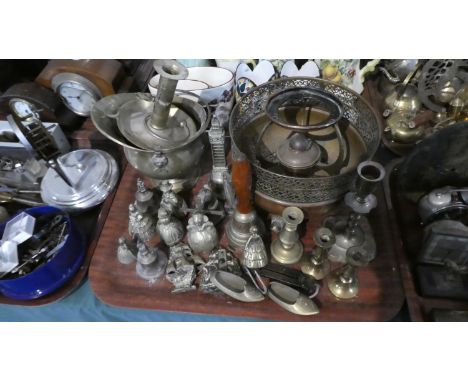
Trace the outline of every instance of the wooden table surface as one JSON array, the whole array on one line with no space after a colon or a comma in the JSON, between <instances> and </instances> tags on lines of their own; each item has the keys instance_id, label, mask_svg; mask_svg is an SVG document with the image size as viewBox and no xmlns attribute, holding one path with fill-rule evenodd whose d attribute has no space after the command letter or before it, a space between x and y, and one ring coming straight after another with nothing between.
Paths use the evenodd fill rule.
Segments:
<instances>
[{"instance_id":1,"label":"wooden table surface","mask_svg":"<svg viewBox=\"0 0 468 382\"><path fill-rule=\"evenodd\" d=\"M378 249L376 259L367 267L360 271L360 289L358 297L351 300L337 300L324 285L315 300L320 308L320 314L313 316L300 316L289 313L268 299L258 303L243 303L222 294L218 295L205 294L197 290L179 294L171 294L172 285L163 277L152 284L138 277L135 271L135 264L125 265L118 262L116 255L118 236L127 235L128 219L128 206L134 199L138 174L134 168L127 166L107 219L96 247L89 271L90 285L100 300L110 305L121 307L207 314L225 316L234 316L283 321L386 321L392 319L400 310L405 300L388 221L387 209L382 189L378 189L379 206L373 212L370 217ZM312 232L318 227L324 216L320 210L309 214L305 232L302 236L306 254L313 248ZM221 227L220 236L222 245L227 242ZM198 188L203 180L199 180ZM267 249L270 242L266 242Z\"/></svg>"}]
</instances>

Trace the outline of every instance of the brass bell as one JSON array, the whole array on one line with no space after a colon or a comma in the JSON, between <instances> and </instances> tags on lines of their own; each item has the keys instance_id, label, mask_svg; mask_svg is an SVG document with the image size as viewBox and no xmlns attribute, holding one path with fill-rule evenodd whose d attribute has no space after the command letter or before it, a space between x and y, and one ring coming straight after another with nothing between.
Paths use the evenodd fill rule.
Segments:
<instances>
[{"instance_id":1,"label":"brass bell","mask_svg":"<svg viewBox=\"0 0 468 382\"><path fill-rule=\"evenodd\" d=\"M244 254L242 264L246 267L250 269L256 269L261 268L267 265L268 261L268 257L266 249L262 239L258 232L258 229L255 225L250 228L250 236L245 246L244 250Z\"/></svg>"},{"instance_id":2,"label":"brass bell","mask_svg":"<svg viewBox=\"0 0 468 382\"><path fill-rule=\"evenodd\" d=\"M312 276L315 280L320 280L324 278L329 274L331 266L328 257L328 249L332 247L335 242L335 237L333 233L329 228L321 227L314 232L314 241L316 245L311 255L310 259L306 260L301 267L302 273Z\"/></svg>"}]
</instances>

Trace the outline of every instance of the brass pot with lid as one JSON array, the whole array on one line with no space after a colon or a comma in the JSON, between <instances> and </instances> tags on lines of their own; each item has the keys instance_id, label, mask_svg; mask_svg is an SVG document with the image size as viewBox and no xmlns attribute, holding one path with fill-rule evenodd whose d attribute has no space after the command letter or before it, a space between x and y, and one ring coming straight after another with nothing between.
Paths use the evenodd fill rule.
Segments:
<instances>
[{"instance_id":1,"label":"brass pot with lid","mask_svg":"<svg viewBox=\"0 0 468 382\"><path fill-rule=\"evenodd\" d=\"M398 84L395 88L385 99L385 103L386 109L383 116L387 116L394 112L402 113L406 113L414 116L421 108L421 102L418 97L418 91L416 86L411 84Z\"/></svg>"}]
</instances>

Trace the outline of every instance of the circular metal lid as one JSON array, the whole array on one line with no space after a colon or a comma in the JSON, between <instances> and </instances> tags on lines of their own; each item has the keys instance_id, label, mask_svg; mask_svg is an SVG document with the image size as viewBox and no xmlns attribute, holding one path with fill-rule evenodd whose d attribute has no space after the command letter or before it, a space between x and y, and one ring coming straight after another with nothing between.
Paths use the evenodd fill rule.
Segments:
<instances>
[{"instance_id":1,"label":"circular metal lid","mask_svg":"<svg viewBox=\"0 0 468 382\"><path fill-rule=\"evenodd\" d=\"M321 151L319 145L316 143L309 137L305 134L298 133L291 136L291 137L280 144L276 153L278 161L284 166L293 170L302 170L310 168L317 164L321 157Z\"/></svg>"},{"instance_id":2,"label":"circular metal lid","mask_svg":"<svg viewBox=\"0 0 468 382\"><path fill-rule=\"evenodd\" d=\"M49 169L43 179L41 185L41 194L42 198L47 204L55 206L65 210L84 210L102 203L116 185L118 178L118 167L116 162L113 157L104 151L91 149L81 149L62 155L58 160L62 169L74 183L74 188L69 187L57 174L54 169Z\"/></svg>"}]
</instances>

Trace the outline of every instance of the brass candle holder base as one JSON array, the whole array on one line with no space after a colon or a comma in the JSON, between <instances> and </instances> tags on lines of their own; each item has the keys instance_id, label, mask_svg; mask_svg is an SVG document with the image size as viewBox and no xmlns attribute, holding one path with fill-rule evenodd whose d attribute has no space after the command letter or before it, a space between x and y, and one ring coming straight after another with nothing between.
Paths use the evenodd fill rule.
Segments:
<instances>
[{"instance_id":1,"label":"brass candle holder base","mask_svg":"<svg viewBox=\"0 0 468 382\"><path fill-rule=\"evenodd\" d=\"M350 299L358 296L359 286L358 271L360 267L366 266L369 261L369 257L367 253L356 248L351 248L347 251L346 258L346 264L332 272L328 280L327 285L331 293L336 297L340 299Z\"/></svg>"},{"instance_id":2,"label":"brass candle holder base","mask_svg":"<svg viewBox=\"0 0 468 382\"><path fill-rule=\"evenodd\" d=\"M331 293L336 297L340 299L350 299L356 297L358 293L359 289L359 282L357 274L357 269L349 264L347 264L332 272L328 278L327 285Z\"/></svg>"}]
</instances>

